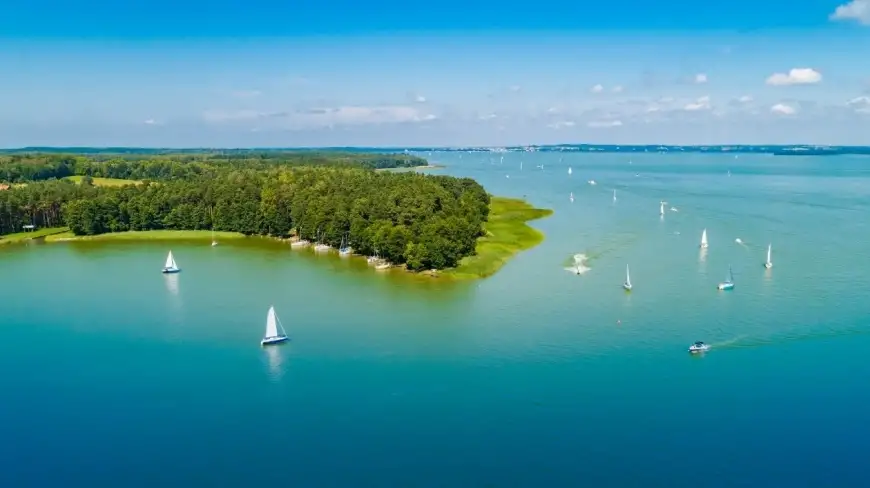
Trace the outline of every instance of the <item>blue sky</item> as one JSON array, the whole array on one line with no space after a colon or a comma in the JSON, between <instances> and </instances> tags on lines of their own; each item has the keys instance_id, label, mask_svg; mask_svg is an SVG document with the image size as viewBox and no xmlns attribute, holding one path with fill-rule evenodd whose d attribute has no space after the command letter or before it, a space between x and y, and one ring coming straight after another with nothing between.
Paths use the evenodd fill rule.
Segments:
<instances>
[{"instance_id":1,"label":"blue sky","mask_svg":"<svg viewBox=\"0 0 870 488\"><path fill-rule=\"evenodd\" d=\"M661 3L632 0L605 3L547 2L442 1L437 3L332 1L301 6L285 1L108 2L103 0L19 2L0 1L0 147L40 145L218 147L356 145L490 145L579 142L700 144L760 143L870 144L870 0L734 1L712 5L682 0Z\"/></svg>"}]
</instances>

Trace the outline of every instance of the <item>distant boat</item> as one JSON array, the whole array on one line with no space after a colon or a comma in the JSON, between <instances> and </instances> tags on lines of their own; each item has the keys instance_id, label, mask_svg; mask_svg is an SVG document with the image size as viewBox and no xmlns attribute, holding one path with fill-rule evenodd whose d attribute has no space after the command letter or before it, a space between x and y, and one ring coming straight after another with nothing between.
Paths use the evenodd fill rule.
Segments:
<instances>
[{"instance_id":1,"label":"distant boat","mask_svg":"<svg viewBox=\"0 0 870 488\"><path fill-rule=\"evenodd\" d=\"M218 245L218 243L216 240L215 236L214 229L212 229L212 239L211 246L214 247Z\"/></svg>"},{"instance_id":2,"label":"distant boat","mask_svg":"<svg viewBox=\"0 0 870 488\"><path fill-rule=\"evenodd\" d=\"M596 185L596 184L595 180L588 180L588 184L591 185Z\"/></svg>"},{"instance_id":3,"label":"distant boat","mask_svg":"<svg viewBox=\"0 0 870 488\"><path fill-rule=\"evenodd\" d=\"M323 237L322 233L318 232L316 245L314 246L314 250L317 252L322 252L327 251L331 248L329 245L322 242Z\"/></svg>"},{"instance_id":4,"label":"distant boat","mask_svg":"<svg viewBox=\"0 0 870 488\"><path fill-rule=\"evenodd\" d=\"M568 169L568 175L570 176L572 173L572 169L570 166Z\"/></svg>"},{"instance_id":5,"label":"distant boat","mask_svg":"<svg viewBox=\"0 0 870 488\"><path fill-rule=\"evenodd\" d=\"M612 198L613 202L616 202L617 200L616 194L616 190L614 188L613 192L613 196Z\"/></svg>"},{"instance_id":6,"label":"distant boat","mask_svg":"<svg viewBox=\"0 0 870 488\"><path fill-rule=\"evenodd\" d=\"M671 207L670 210L672 212L678 212L678 209L675 207Z\"/></svg>"},{"instance_id":7,"label":"distant boat","mask_svg":"<svg viewBox=\"0 0 870 488\"><path fill-rule=\"evenodd\" d=\"M166 274L172 273L176 273L180 272L180 267L179 269L173 256L171 249L169 252L164 266L162 272Z\"/></svg>"},{"instance_id":8,"label":"distant boat","mask_svg":"<svg viewBox=\"0 0 870 488\"><path fill-rule=\"evenodd\" d=\"M278 318L273 305L271 306L267 314L266 328L264 338L260 341L262 346L280 343L286 341L288 338L284 329Z\"/></svg>"},{"instance_id":9,"label":"distant boat","mask_svg":"<svg viewBox=\"0 0 870 488\"><path fill-rule=\"evenodd\" d=\"M706 249L708 248L708 244L707 235L706 229L704 229L702 233L700 244L700 248L702 249Z\"/></svg>"},{"instance_id":10,"label":"distant boat","mask_svg":"<svg viewBox=\"0 0 870 488\"><path fill-rule=\"evenodd\" d=\"M626 279L623 285L623 288L627 291L631 291L633 287L630 280L629 267L630 266L626 265Z\"/></svg>"},{"instance_id":11,"label":"distant boat","mask_svg":"<svg viewBox=\"0 0 870 488\"><path fill-rule=\"evenodd\" d=\"M725 291L734 289L733 276L731 267L729 264L729 270L727 280L718 284L717 289Z\"/></svg>"},{"instance_id":12,"label":"distant boat","mask_svg":"<svg viewBox=\"0 0 870 488\"><path fill-rule=\"evenodd\" d=\"M773 264L771 260L771 256L772 246L773 245L769 244L767 252L766 262L764 263L764 267L768 269L772 268Z\"/></svg>"},{"instance_id":13,"label":"distant boat","mask_svg":"<svg viewBox=\"0 0 870 488\"><path fill-rule=\"evenodd\" d=\"M574 202L574 197L573 192L571 192L569 198L572 203Z\"/></svg>"},{"instance_id":14,"label":"distant boat","mask_svg":"<svg viewBox=\"0 0 870 488\"><path fill-rule=\"evenodd\" d=\"M665 213L664 206L665 202L664 201L660 201L660 216L662 216L663 217Z\"/></svg>"},{"instance_id":15,"label":"distant boat","mask_svg":"<svg viewBox=\"0 0 870 488\"><path fill-rule=\"evenodd\" d=\"M710 348L710 346L700 341L698 341L691 345L688 349L689 352L694 354L708 351Z\"/></svg>"}]
</instances>

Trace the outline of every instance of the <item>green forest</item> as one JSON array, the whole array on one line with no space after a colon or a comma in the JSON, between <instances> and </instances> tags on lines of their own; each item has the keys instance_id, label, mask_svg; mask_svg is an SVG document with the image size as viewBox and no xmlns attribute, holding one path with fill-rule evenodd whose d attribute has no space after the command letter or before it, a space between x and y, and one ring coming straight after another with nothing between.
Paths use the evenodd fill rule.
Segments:
<instances>
[{"instance_id":1,"label":"green forest","mask_svg":"<svg viewBox=\"0 0 870 488\"><path fill-rule=\"evenodd\" d=\"M338 247L345 237L358 254L375 254L413 270L454 268L461 258L474 254L476 239L481 236L489 211L489 197L481 185L471 179L406 173L375 172L377 168L426 165L426 160L402 154L307 153L223 155L214 154L101 156L38 154L0 156L0 180L5 179L7 189L0 191L0 235L20 231L26 223L42 227L68 226L78 236L135 230L212 230L281 237L292 235ZM141 182L122 186L94 186L92 178L122 178ZM80 184L60 178L83 174Z\"/></svg>"}]
</instances>

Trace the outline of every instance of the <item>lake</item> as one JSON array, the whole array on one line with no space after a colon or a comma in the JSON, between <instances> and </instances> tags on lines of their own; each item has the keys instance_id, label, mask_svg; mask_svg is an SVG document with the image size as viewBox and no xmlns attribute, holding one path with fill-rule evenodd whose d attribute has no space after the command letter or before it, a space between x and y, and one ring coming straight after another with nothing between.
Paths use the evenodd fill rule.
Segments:
<instances>
[{"instance_id":1,"label":"lake","mask_svg":"<svg viewBox=\"0 0 870 488\"><path fill-rule=\"evenodd\" d=\"M492 278L469 283L424 282L368 269L365 262L290 250L289 245L256 238L212 247L208 243L94 242L11 245L0 248L0 433L9 447L0 460L0 487L176 487L247 486L460 487L579 486L602 487L860 486L864 480L870 373L870 302L865 297L870 269L870 159L863 157L775 157L766 155L515 153L450 153L428 156L447 174L475 177L493 194L522 197L556 214L531 224L546 233L545 243L516 257ZM260 348L268 306L274 305L292 341L280 347ZM159 272L170 247L183 272L167 276ZM685 349L696 339L713 345L704 357L691 357ZM731 265L736 286L730 293L715 290ZM634 292L622 291L626 265L630 265ZM773 244L773 269L763 269L768 242ZM702 254L698 240L706 227L711 247ZM659 217L659 201L667 201L665 216Z\"/></svg>"}]
</instances>

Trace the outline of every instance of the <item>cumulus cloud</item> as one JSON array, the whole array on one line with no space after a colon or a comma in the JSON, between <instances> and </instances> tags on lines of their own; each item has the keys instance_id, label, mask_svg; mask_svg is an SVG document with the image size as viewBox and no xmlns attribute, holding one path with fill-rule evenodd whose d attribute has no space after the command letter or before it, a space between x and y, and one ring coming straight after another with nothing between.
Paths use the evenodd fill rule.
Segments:
<instances>
[{"instance_id":1,"label":"cumulus cloud","mask_svg":"<svg viewBox=\"0 0 870 488\"><path fill-rule=\"evenodd\" d=\"M753 101L753 99L751 96L747 95L743 95L737 99L738 102L743 103L749 103Z\"/></svg>"},{"instance_id":2,"label":"cumulus cloud","mask_svg":"<svg viewBox=\"0 0 870 488\"><path fill-rule=\"evenodd\" d=\"M682 108L687 111L696 111L709 110L711 107L710 96L704 96L699 98L694 102L688 103Z\"/></svg>"},{"instance_id":3,"label":"cumulus cloud","mask_svg":"<svg viewBox=\"0 0 870 488\"><path fill-rule=\"evenodd\" d=\"M870 96L859 96L847 102L847 106L857 112L862 113L870 113Z\"/></svg>"},{"instance_id":4,"label":"cumulus cloud","mask_svg":"<svg viewBox=\"0 0 870 488\"><path fill-rule=\"evenodd\" d=\"M854 1L838 6L832 14L830 14L829 19L839 21L848 20L855 21L863 25L870 25L870 0L853 0Z\"/></svg>"},{"instance_id":5,"label":"cumulus cloud","mask_svg":"<svg viewBox=\"0 0 870 488\"><path fill-rule=\"evenodd\" d=\"M421 95L417 95L415 98L415 102L420 103L426 103L427 99L426 97Z\"/></svg>"},{"instance_id":6,"label":"cumulus cloud","mask_svg":"<svg viewBox=\"0 0 870 488\"><path fill-rule=\"evenodd\" d=\"M610 120L608 121L592 121L587 123L587 126L591 128L610 128L619 127L624 124L619 120Z\"/></svg>"},{"instance_id":7,"label":"cumulus cloud","mask_svg":"<svg viewBox=\"0 0 870 488\"><path fill-rule=\"evenodd\" d=\"M158 125L159 123L154 119L148 119L143 122L146 125Z\"/></svg>"},{"instance_id":8,"label":"cumulus cloud","mask_svg":"<svg viewBox=\"0 0 870 488\"><path fill-rule=\"evenodd\" d=\"M614 93L620 93L625 90L623 89L625 88L620 85L616 85L610 90Z\"/></svg>"},{"instance_id":9,"label":"cumulus cloud","mask_svg":"<svg viewBox=\"0 0 870 488\"><path fill-rule=\"evenodd\" d=\"M604 89L603 85L599 84L597 84L592 87L591 87L590 91L594 93L600 93L604 91Z\"/></svg>"},{"instance_id":10,"label":"cumulus cloud","mask_svg":"<svg viewBox=\"0 0 870 488\"><path fill-rule=\"evenodd\" d=\"M814 84L819 82L823 79L821 73L811 68L793 68L787 73L775 73L768 77L766 81L767 85L778 86L804 84Z\"/></svg>"},{"instance_id":11,"label":"cumulus cloud","mask_svg":"<svg viewBox=\"0 0 870 488\"><path fill-rule=\"evenodd\" d=\"M547 127L554 129L558 129L574 127L576 122L572 121L568 120L569 121L560 121L549 124L548 125Z\"/></svg>"},{"instance_id":12,"label":"cumulus cloud","mask_svg":"<svg viewBox=\"0 0 870 488\"><path fill-rule=\"evenodd\" d=\"M697 73L694 78L694 82L697 84L702 84L707 82L708 80L707 75L703 73Z\"/></svg>"},{"instance_id":13,"label":"cumulus cloud","mask_svg":"<svg viewBox=\"0 0 870 488\"><path fill-rule=\"evenodd\" d=\"M769 108L772 113L783 115L794 115L797 111L795 107L781 103L778 103Z\"/></svg>"}]
</instances>

